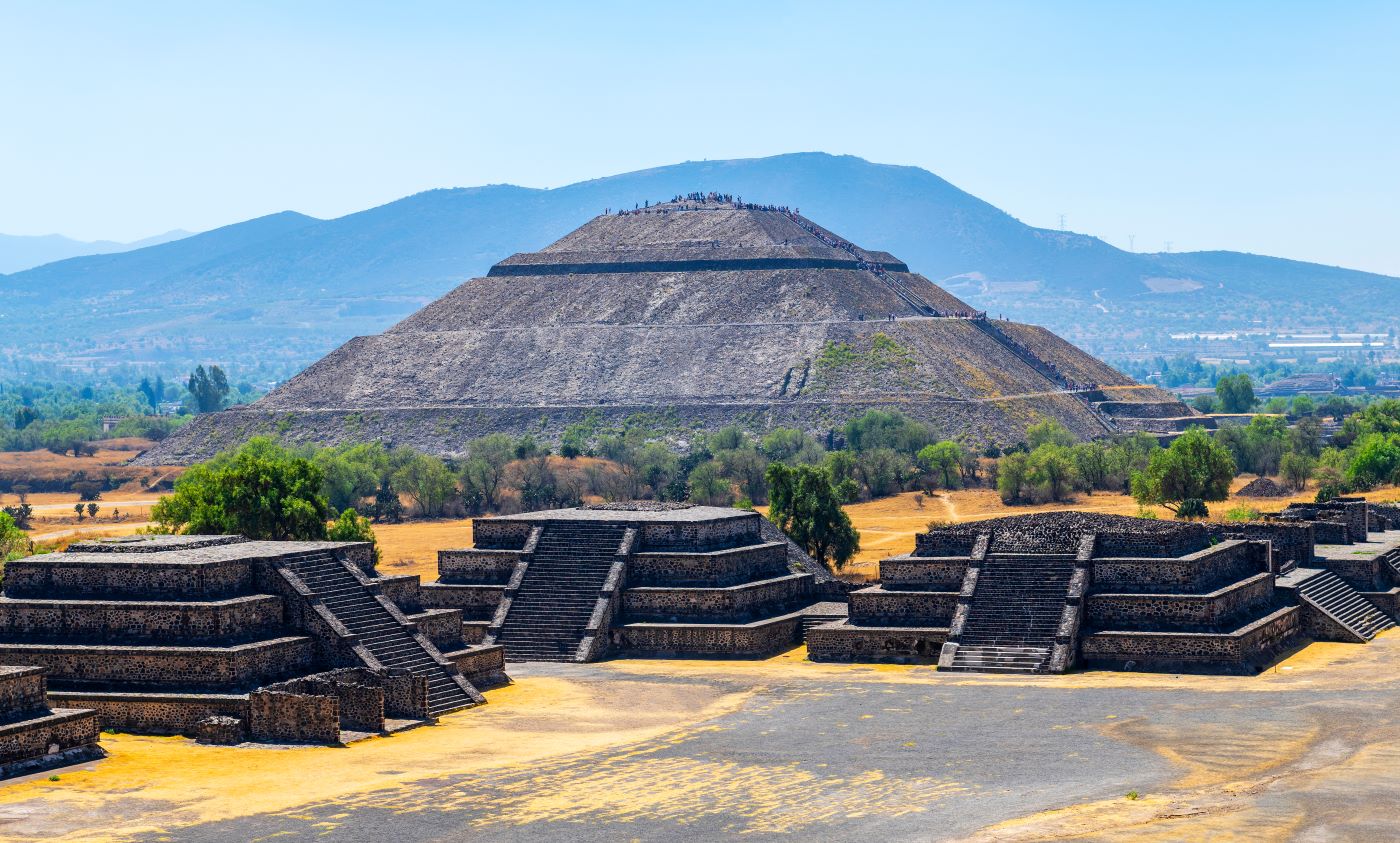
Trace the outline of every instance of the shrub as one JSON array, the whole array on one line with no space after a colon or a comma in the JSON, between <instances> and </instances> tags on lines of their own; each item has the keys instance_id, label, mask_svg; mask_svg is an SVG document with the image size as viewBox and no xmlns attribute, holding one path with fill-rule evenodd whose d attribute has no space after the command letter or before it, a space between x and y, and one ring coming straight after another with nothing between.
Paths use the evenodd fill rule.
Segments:
<instances>
[{"instance_id":1,"label":"shrub","mask_svg":"<svg viewBox=\"0 0 1400 843\"><path fill-rule=\"evenodd\" d=\"M374 563L378 563L380 556L376 538L368 518L360 516L352 510L346 508L339 516L327 529L327 539L333 541L358 542L370 542Z\"/></svg>"}]
</instances>

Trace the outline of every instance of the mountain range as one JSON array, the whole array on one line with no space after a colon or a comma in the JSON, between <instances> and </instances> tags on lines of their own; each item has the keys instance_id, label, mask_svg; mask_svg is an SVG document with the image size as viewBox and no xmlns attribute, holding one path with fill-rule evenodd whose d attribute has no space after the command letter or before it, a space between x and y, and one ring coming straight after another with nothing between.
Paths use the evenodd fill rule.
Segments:
<instances>
[{"instance_id":1,"label":"mountain range","mask_svg":"<svg viewBox=\"0 0 1400 843\"><path fill-rule=\"evenodd\" d=\"M1374 308L1376 297L1400 294L1400 278L1235 252L1147 254L1122 251L1093 236L1032 227L925 170L821 153L798 153L765 158L681 163L543 190L506 185L432 190L328 221L288 211L125 252L69 258L0 277L0 362L100 368L129 363L182 367L196 361L225 363L240 371L285 378L351 336L375 333L513 253L540 248L602 212L698 190L728 192L749 201L790 205L867 248L891 252L917 271L975 305L1050 328L1096 353L1109 355L1150 344L1172 331L1277 326L1381 332L1396 325L1395 308Z\"/></svg>"},{"instance_id":2,"label":"mountain range","mask_svg":"<svg viewBox=\"0 0 1400 843\"><path fill-rule=\"evenodd\" d=\"M0 274L11 273L74 257L130 251L173 241L189 236L190 232L178 229L127 243L111 241L81 241L55 234L34 236L0 234Z\"/></svg>"}]
</instances>

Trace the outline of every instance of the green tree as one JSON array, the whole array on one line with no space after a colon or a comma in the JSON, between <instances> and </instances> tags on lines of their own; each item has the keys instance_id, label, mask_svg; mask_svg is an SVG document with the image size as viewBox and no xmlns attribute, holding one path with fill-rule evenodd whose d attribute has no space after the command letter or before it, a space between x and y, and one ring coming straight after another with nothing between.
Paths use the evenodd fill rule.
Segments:
<instances>
[{"instance_id":1,"label":"green tree","mask_svg":"<svg viewBox=\"0 0 1400 843\"><path fill-rule=\"evenodd\" d=\"M1044 444L1031 452L1028 461L1028 479L1040 499L1055 502L1062 502L1070 499L1079 479L1077 474L1073 457L1069 449L1059 444Z\"/></svg>"},{"instance_id":2,"label":"green tree","mask_svg":"<svg viewBox=\"0 0 1400 843\"><path fill-rule=\"evenodd\" d=\"M1029 475L1029 456L1021 451L1005 454L998 462L997 489L1002 502L1009 505L1025 502Z\"/></svg>"},{"instance_id":3,"label":"green tree","mask_svg":"<svg viewBox=\"0 0 1400 843\"><path fill-rule=\"evenodd\" d=\"M376 521L391 523L397 523L402 520L403 506L398 493L392 486L388 478L384 478L380 483L375 493L375 501L373 505L373 516Z\"/></svg>"},{"instance_id":4,"label":"green tree","mask_svg":"<svg viewBox=\"0 0 1400 843\"><path fill-rule=\"evenodd\" d=\"M846 423L844 429L847 447L856 452L861 452L878 448L887 448L911 457L924 447L937 439L932 427L912 420L897 412L877 410L869 410L861 416Z\"/></svg>"},{"instance_id":5,"label":"green tree","mask_svg":"<svg viewBox=\"0 0 1400 843\"><path fill-rule=\"evenodd\" d=\"M1312 417L1318 408L1313 398L1307 395L1298 395L1292 398L1290 412L1295 417Z\"/></svg>"},{"instance_id":6,"label":"green tree","mask_svg":"<svg viewBox=\"0 0 1400 843\"><path fill-rule=\"evenodd\" d=\"M768 466L767 479L770 491L769 519L816 560L834 570L841 570L859 549L859 536L843 509L829 473L821 468L806 465L791 467L775 461Z\"/></svg>"},{"instance_id":7,"label":"green tree","mask_svg":"<svg viewBox=\"0 0 1400 843\"><path fill-rule=\"evenodd\" d=\"M339 517L328 526L326 539L333 541L356 542L368 542L371 546L372 555L375 565L380 561L380 554L376 537L370 523L369 519L358 515L354 510L346 509L340 513Z\"/></svg>"},{"instance_id":8,"label":"green tree","mask_svg":"<svg viewBox=\"0 0 1400 843\"><path fill-rule=\"evenodd\" d=\"M1236 472L1235 462L1228 449L1216 442L1200 427L1192 427L1165 449L1154 454L1145 470L1132 477L1132 494L1140 505L1161 504L1179 514L1183 500L1214 501L1224 500L1228 496L1230 484Z\"/></svg>"},{"instance_id":9,"label":"green tree","mask_svg":"<svg viewBox=\"0 0 1400 843\"><path fill-rule=\"evenodd\" d=\"M954 441L943 441L923 447L916 456L916 464L926 473L932 476L936 482L946 489L956 489L960 484L964 458L963 449Z\"/></svg>"},{"instance_id":10,"label":"green tree","mask_svg":"<svg viewBox=\"0 0 1400 843\"><path fill-rule=\"evenodd\" d=\"M1315 468L1315 461L1309 456L1290 451L1282 457L1280 465L1280 474L1289 487L1296 491L1302 491L1312 476Z\"/></svg>"},{"instance_id":11,"label":"green tree","mask_svg":"<svg viewBox=\"0 0 1400 843\"><path fill-rule=\"evenodd\" d=\"M694 503L719 506L726 506L733 503L734 497L730 481L723 476L718 465L712 460L700 464L690 471L687 479L688 499Z\"/></svg>"},{"instance_id":12,"label":"green tree","mask_svg":"<svg viewBox=\"0 0 1400 843\"><path fill-rule=\"evenodd\" d=\"M392 477L393 484L413 501L420 514L426 517L439 517L447 503L457 491L455 477L442 460L434 456L418 453L414 453L405 460Z\"/></svg>"},{"instance_id":13,"label":"green tree","mask_svg":"<svg viewBox=\"0 0 1400 843\"><path fill-rule=\"evenodd\" d=\"M499 505L499 495L507 467L515 457L515 444L508 435L497 433L474 440L469 445L467 459L462 463L460 475L464 496L473 500L482 511L494 511Z\"/></svg>"},{"instance_id":14,"label":"green tree","mask_svg":"<svg viewBox=\"0 0 1400 843\"><path fill-rule=\"evenodd\" d=\"M330 508L321 490L324 477L311 461L286 450L268 437L255 437L237 450L221 454L209 462L193 466L177 480L172 494L159 501L152 509L152 520L167 530L192 534L240 534L252 539L275 540L323 540Z\"/></svg>"},{"instance_id":15,"label":"green tree","mask_svg":"<svg viewBox=\"0 0 1400 843\"><path fill-rule=\"evenodd\" d=\"M90 443L100 435L96 425L88 421L74 419L58 422L44 429L43 436L43 446L48 450L59 455L70 452L77 458L93 450Z\"/></svg>"},{"instance_id":16,"label":"green tree","mask_svg":"<svg viewBox=\"0 0 1400 843\"><path fill-rule=\"evenodd\" d=\"M767 502L767 490L765 474L769 460L755 448L747 446L719 452L715 455L723 475L738 484L741 493L751 501L761 504Z\"/></svg>"},{"instance_id":17,"label":"green tree","mask_svg":"<svg viewBox=\"0 0 1400 843\"><path fill-rule=\"evenodd\" d=\"M195 405L197 412L202 413L214 412L222 409L229 392L229 387L226 376L222 368L212 364L207 371L202 364L191 373L186 385Z\"/></svg>"},{"instance_id":18,"label":"green tree","mask_svg":"<svg viewBox=\"0 0 1400 843\"><path fill-rule=\"evenodd\" d=\"M909 463L908 459L892 448L878 447L859 452L856 459L857 472L869 493L873 497L881 497L897 493L901 489L902 473Z\"/></svg>"},{"instance_id":19,"label":"green tree","mask_svg":"<svg viewBox=\"0 0 1400 843\"><path fill-rule=\"evenodd\" d=\"M1217 412L1219 408L1219 403L1214 395L1203 393L1193 398L1191 403L1194 409L1202 413L1208 414Z\"/></svg>"},{"instance_id":20,"label":"green tree","mask_svg":"<svg viewBox=\"0 0 1400 843\"><path fill-rule=\"evenodd\" d=\"M1274 474L1279 470L1280 461L1288 446L1289 434L1286 422L1281 416L1261 415L1253 417L1245 429L1248 460L1247 465L1238 465L1262 476Z\"/></svg>"},{"instance_id":21,"label":"green tree","mask_svg":"<svg viewBox=\"0 0 1400 843\"><path fill-rule=\"evenodd\" d=\"M1252 380L1248 374L1240 374L1224 376L1217 381L1215 389L1223 412L1228 413L1246 413L1251 411L1256 403L1256 399Z\"/></svg>"},{"instance_id":22,"label":"green tree","mask_svg":"<svg viewBox=\"0 0 1400 843\"><path fill-rule=\"evenodd\" d=\"M1032 425L1026 430L1026 441L1029 448L1033 451L1043 445L1055 445L1067 448L1072 446L1077 442L1077 438L1060 423L1052 419L1047 419Z\"/></svg>"},{"instance_id":23,"label":"green tree","mask_svg":"<svg viewBox=\"0 0 1400 843\"><path fill-rule=\"evenodd\" d=\"M313 461L323 471L324 479L323 492L332 508L338 511L358 507L362 500L374 494L381 480L389 471L389 457L383 446L377 443L322 449L315 454Z\"/></svg>"},{"instance_id":24,"label":"green tree","mask_svg":"<svg viewBox=\"0 0 1400 843\"><path fill-rule=\"evenodd\" d=\"M27 534L19 527L9 513L0 511L0 562L6 562L25 555L28 551L30 545Z\"/></svg>"},{"instance_id":25,"label":"green tree","mask_svg":"<svg viewBox=\"0 0 1400 843\"><path fill-rule=\"evenodd\" d=\"M823 458L825 450L817 440L803 431L795 428L775 428L763 437L760 447L761 452L771 461L780 461L789 465L804 464L818 464Z\"/></svg>"},{"instance_id":26,"label":"green tree","mask_svg":"<svg viewBox=\"0 0 1400 843\"><path fill-rule=\"evenodd\" d=\"M856 477L857 467L854 455L845 450L828 452L821 466L827 473L841 503L847 504L856 502L859 498L860 484Z\"/></svg>"},{"instance_id":27,"label":"green tree","mask_svg":"<svg viewBox=\"0 0 1400 843\"><path fill-rule=\"evenodd\" d=\"M1400 482L1400 434L1371 433L1362 437L1355 445L1346 476L1349 484L1355 488L1369 488L1379 484Z\"/></svg>"}]
</instances>

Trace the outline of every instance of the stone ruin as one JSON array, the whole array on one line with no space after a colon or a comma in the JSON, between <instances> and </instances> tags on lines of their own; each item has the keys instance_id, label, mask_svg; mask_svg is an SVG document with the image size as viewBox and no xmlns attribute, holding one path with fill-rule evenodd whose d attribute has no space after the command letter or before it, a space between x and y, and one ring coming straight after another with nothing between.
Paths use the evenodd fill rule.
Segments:
<instances>
[{"instance_id":1,"label":"stone ruin","mask_svg":"<svg viewBox=\"0 0 1400 843\"><path fill-rule=\"evenodd\" d=\"M103 754L99 747L99 727L96 712L86 709L50 707L46 691L45 668L36 666L0 666L0 779L99 758Z\"/></svg>"},{"instance_id":2,"label":"stone ruin","mask_svg":"<svg viewBox=\"0 0 1400 843\"><path fill-rule=\"evenodd\" d=\"M1288 520L1219 525L1169 522L1076 512L1015 516L940 528L918 536L914 553L882 559L880 583L850 593L849 618L812 627L806 636L811 659L822 661L937 661L940 669L997 672L1058 673L1079 665L1109 669L1254 673L1305 638L1363 643L1394 624L1400 600L1400 523L1369 512L1365 502L1344 501L1319 507L1289 508L1333 521Z\"/></svg>"},{"instance_id":3,"label":"stone ruin","mask_svg":"<svg viewBox=\"0 0 1400 843\"><path fill-rule=\"evenodd\" d=\"M762 656L799 644L806 624L841 613L841 607L822 602L834 581L755 512L706 506L613 504L476 519L473 524L475 548L439 551L439 580L420 587L422 604L462 611L469 639L505 646L506 659L587 662L611 655Z\"/></svg>"},{"instance_id":4,"label":"stone ruin","mask_svg":"<svg viewBox=\"0 0 1400 843\"><path fill-rule=\"evenodd\" d=\"M48 698L61 705L94 711L104 726L135 732L193 735L206 742L235 743L244 740L340 742L344 736L389 732L485 702L477 687L506 682L502 648L465 642L460 610L421 608L416 577L380 577L375 570L367 543L249 541L237 536L148 536L77 543L63 553L32 556L5 565L0 606L0 665L38 665L48 672Z\"/></svg>"},{"instance_id":5,"label":"stone ruin","mask_svg":"<svg viewBox=\"0 0 1400 843\"><path fill-rule=\"evenodd\" d=\"M897 410L971 444L1019 443L1029 423L1054 418L1082 439L1133 430L1167 433L1213 422L1161 390L1140 385L1043 328L989 318L885 252L858 247L790 209L709 198L652 205L638 213L601 215L539 252L513 255L378 336L356 337L252 405L199 416L137 459L145 465L200 462L257 434L322 445L378 441L448 457L464 454L468 441L494 431L557 442L571 423L617 428L641 416L678 440L694 429L798 427L822 437L870 408Z\"/></svg>"}]
</instances>

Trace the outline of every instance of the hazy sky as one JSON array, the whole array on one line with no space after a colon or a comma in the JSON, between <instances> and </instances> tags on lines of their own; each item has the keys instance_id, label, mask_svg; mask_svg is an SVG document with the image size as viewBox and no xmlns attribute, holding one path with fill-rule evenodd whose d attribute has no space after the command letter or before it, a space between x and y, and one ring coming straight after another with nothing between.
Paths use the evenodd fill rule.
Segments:
<instances>
[{"instance_id":1,"label":"hazy sky","mask_svg":"<svg viewBox=\"0 0 1400 843\"><path fill-rule=\"evenodd\" d=\"M1074 228L1141 251L1231 248L1400 274L1400 2L851 3L441 3L269 2L91 3L0 0L0 232L130 240L177 227L200 230L283 209L333 217L428 188L502 182L543 187L680 161L819 150L926 168L1034 225Z\"/></svg>"}]
</instances>

